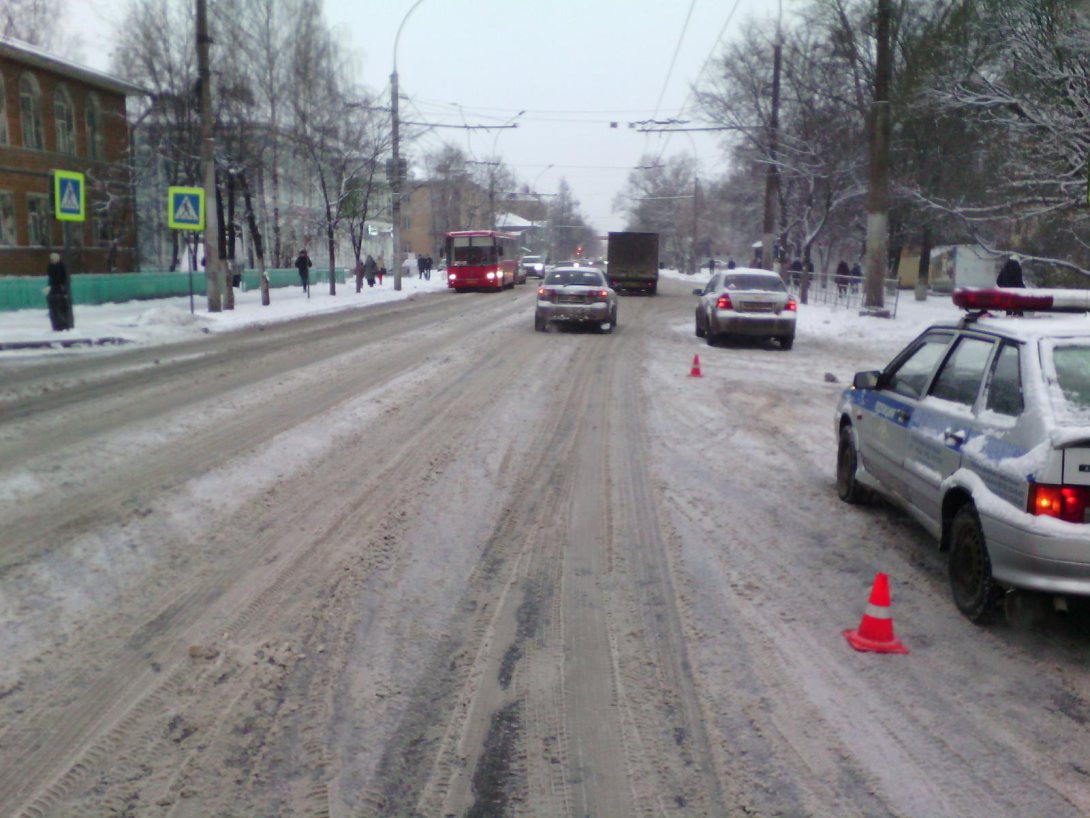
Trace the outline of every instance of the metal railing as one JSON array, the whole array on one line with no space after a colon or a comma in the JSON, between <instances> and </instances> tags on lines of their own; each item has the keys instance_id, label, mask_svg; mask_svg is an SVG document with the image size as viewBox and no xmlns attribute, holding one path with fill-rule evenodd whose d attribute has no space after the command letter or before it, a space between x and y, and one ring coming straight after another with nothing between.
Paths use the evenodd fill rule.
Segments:
<instances>
[{"instance_id":1,"label":"metal railing","mask_svg":"<svg viewBox=\"0 0 1090 818\"><path fill-rule=\"evenodd\" d=\"M854 276L838 277L833 274L825 274L811 273L807 294L807 303L823 303L847 309L864 309L864 277ZM891 318L896 316L899 293L899 279L886 277L883 281L883 296L884 308L890 312ZM788 285L792 293L800 302L801 280L798 273L792 273L792 279Z\"/></svg>"},{"instance_id":2,"label":"metal railing","mask_svg":"<svg viewBox=\"0 0 1090 818\"><path fill-rule=\"evenodd\" d=\"M190 276L188 272L147 271L138 273L92 274L77 274L70 276L73 304L92 304L117 303L135 300L185 296L189 294ZM0 312L24 309L47 309L45 290L49 287L46 276L13 276L0 279ZM296 268L268 269L270 287L275 288L300 285ZM260 284L260 272L246 269L241 275L241 285L244 290L257 289ZM206 291L204 270L192 273L193 294L204 296ZM319 286L328 281L328 270L312 267L310 281L313 286ZM346 269L336 267L335 274L338 284L346 284Z\"/></svg>"}]
</instances>

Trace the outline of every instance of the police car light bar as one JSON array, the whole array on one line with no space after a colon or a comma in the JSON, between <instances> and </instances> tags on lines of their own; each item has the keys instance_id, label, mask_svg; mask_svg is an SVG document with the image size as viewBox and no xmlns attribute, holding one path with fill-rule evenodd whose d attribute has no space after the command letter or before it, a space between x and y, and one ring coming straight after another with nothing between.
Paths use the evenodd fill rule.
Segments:
<instances>
[{"instance_id":1,"label":"police car light bar","mask_svg":"<svg viewBox=\"0 0 1090 818\"><path fill-rule=\"evenodd\" d=\"M953 293L952 300L955 305L966 310L994 310L1017 311L1058 312L1090 312L1090 291L1081 290L1033 289L1000 289L965 289L957 290Z\"/></svg>"}]
</instances>

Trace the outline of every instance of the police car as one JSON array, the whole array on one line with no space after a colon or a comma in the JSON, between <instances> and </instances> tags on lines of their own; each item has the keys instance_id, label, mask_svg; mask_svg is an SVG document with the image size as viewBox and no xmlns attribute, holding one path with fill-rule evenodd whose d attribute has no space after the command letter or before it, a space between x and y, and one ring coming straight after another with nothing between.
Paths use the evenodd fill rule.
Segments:
<instances>
[{"instance_id":1,"label":"police car","mask_svg":"<svg viewBox=\"0 0 1090 818\"><path fill-rule=\"evenodd\" d=\"M914 340L883 370L858 372L838 403L834 421L838 441L837 490L841 499L853 504L876 492L904 509L934 535L949 558L949 581L955 605L973 622L985 623L993 616L1004 593L1015 589L1051 594L1058 609L1065 609L1068 596L1090 597L1090 315L1090 293L1079 290L996 290L955 291L952 301L967 311L960 323L934 325Z\"/></svg>"}]
</instances>

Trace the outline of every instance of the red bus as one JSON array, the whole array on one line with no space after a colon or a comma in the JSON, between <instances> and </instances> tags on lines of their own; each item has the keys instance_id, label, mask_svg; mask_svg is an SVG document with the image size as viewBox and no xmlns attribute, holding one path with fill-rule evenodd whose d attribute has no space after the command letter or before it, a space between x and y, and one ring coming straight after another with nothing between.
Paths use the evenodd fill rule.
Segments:
<instances>
[{"instance_id":1,"label":"red bus","mask_svg":"<svg viewBox=\"0 0 1090 818\"><path fill-rule=\"evenodd\" d=\"M460 292L470 289L490 289L498 290L515 285L518 272L519 253L518 236L486 229L448 232L445 238L445 250L448 287Z\"/></svg>"}]
</instances>

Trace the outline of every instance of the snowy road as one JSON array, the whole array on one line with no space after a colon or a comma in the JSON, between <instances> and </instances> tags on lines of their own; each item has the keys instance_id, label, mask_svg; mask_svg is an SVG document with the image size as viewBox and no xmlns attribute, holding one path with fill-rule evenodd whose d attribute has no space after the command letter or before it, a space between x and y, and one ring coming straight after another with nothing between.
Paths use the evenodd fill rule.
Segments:
<instances>
[{"instance_id":1,"label":"snowy road","mask_svg":"<svg viewBox=\"0 0 1090 818\"><path fill-rule=\"evenodd\" d=\"M167 346L0 365L0 816L543 816L1079 816L1090 814L1090 629L1082 612L1033 627L976 628L960 617L948 596L944 562L922 530L887 507L848 507L835 498L832 409L852 371L884 363L915 331L902 318L875 332L840 331L836 312L801 328L793 352L758 345L710 349L693 337L690 284L666 280L658 298L624 298L615 334L533 332L530 287L498 294L436 294ZM852 652L840 631L857 626L876 570L890 574L896 632L911 654L882 656ZM693 354L699 352L703 378L687 378Z\"/></svg>"}]
</instances>

